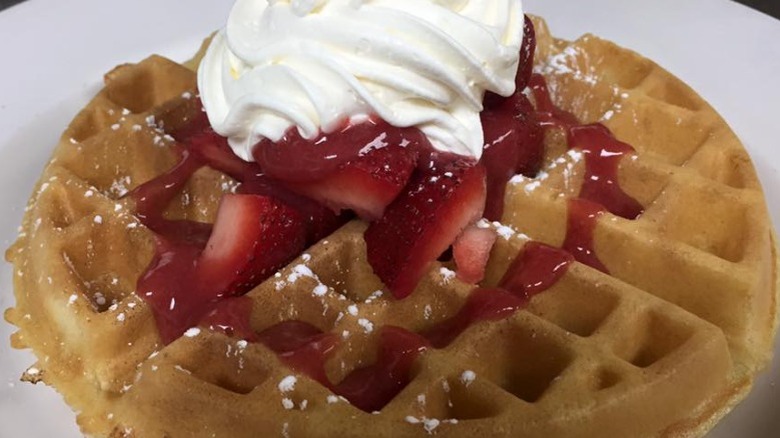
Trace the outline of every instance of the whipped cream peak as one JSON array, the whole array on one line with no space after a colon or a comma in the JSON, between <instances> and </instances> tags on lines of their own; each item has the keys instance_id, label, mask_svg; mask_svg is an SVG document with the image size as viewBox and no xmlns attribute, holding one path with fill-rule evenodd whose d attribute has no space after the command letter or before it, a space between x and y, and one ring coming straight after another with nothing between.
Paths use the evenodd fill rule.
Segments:
<instances>
[{"instance_id":1,"label":"whipped cream peak","mask_svg":"<svg viewBox=\"0 0 780 438\"><path fill-rule=\"evenodd\" d=\"M343 127L343 120L357 120L376 115L395 127L418 127L437 149L478 158L482 155L484 137L479 115L486 90L506 96L514 93L524 21L521 0L237 0L233 8L226 27L215 36L199 69L198 84L205 109L216 132L227 137L236 154L250 161L252 149L263 138L278 141L294 126L305 139Z\"/></svg>"}]
</instances>

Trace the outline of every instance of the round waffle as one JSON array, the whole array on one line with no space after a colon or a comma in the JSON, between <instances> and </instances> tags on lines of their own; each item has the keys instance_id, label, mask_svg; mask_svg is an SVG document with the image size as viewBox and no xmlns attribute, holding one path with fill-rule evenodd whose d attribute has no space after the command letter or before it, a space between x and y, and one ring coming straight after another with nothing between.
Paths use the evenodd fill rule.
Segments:
<instances>
[{"instance_id":1,"label":"round waffle","mask_svg":"<svg viewBox=\"0 0 780 438\"><path fill-rule=\"evenodd\" d=\"M341 436L492 435L555 437L702 435L747 393L757 372L769 362L776 315L777 267L773 235L760 185L744 147L714 110L683 83L647 59L591 35L570 43L553 39L543 23L538 21L537 70L546 76L556 103L586 122L602 121L622 140L636 147L637 155L621 162L620 185L646 208L636 221L605 214L596 223L594 247L611 276L577 262L554 287L533 299L527 308L504 320L474 324L446 348L426 351L414 363L412 381L377 414L363 412L303 375L292 372L266 347L208 331L194 331L163 347L151 311L134 289L154 254L153 234L139 222L127 192L167 170L177 162L169 133L197 114L194 72L157 56L107 73L105 87L74 120L63 135L30 200L19 239L6 253L15 268L16 307L6 312L6 319L20 328L11 340L16 348L32 348L39 360L23 378L53 385L76 411L83 433L101 436ZM446 265L435 265L408 299L393 301L366 261L363 223L356 220L307 250L301 257L246 295L254 302L251 326L258 331L290 319L303 320L342 339L324 369L333 383L376 360L379 327L393 324L418 333L456 314L473 287L458 281ZM548 131L544 171L534 178L515 177L508 186L503 223L490 225L500 236L492 252L484 285L495 285L528 239L560 247L566 235L567 200L578 195L585 163L567 150L564 134ZM236 182L214 170L200 169L167 212L168 217L213 222L221 196L234 188Z\"/></svg>"}]
</instances>

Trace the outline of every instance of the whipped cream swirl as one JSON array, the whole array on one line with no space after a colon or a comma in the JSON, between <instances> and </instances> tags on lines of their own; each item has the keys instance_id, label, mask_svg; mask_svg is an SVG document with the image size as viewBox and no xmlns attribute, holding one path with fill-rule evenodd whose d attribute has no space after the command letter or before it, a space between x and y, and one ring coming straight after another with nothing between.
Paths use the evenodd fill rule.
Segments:
<instances>
[{"instance_id":1,"label":"whipped cream swirl","mask_svg":"<svg viewBox=\"0 0 780 438\"><path fill-rule=\"evenodd\" d=\"M322 132L327 133L342 127L345 121L355 121L375 114L396 127L419 127L437 149L477 158L481 157L484 137L479 115L485 90L508 96L514 92L524 21L521 0L238 0L232 9L226 28L215 36L199 69L198 84L203 103L214 130L228 139L237 156L250 161L252 148L263 138L279 141L288 129L296 127L304 138L313 139Z\"/></svg>"}]
</instances>

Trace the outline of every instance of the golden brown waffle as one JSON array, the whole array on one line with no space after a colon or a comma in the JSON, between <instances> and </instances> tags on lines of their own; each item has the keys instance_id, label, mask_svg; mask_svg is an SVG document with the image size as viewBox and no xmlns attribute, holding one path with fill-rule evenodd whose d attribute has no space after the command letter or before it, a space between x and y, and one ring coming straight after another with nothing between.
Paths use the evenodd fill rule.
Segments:
<instances>
[{"instance_id":1,"label":"golden brown waffle","mask_svg":"<svg viewBox=\"0 0 780 438\"><path fill-rule=\"evenodd\" d=\"M136 281L153 256L152 234L133 216L133 202L121 196L168 169L176 160L164 131L182 124L195 112L193 72L159 57L120 67L106 76L106 88L77 116L63 136L30 201L21 236L6 256L15 266L16 307L7 311L6 318L20 328L13 338L14 347L32 349L40 360L25 378L52 384L79 413L78 422L85 434L123 436L397 436L435 434L470 437L479 434L540 437L671 436L702 435L747 392L756 373L768 362L775 321L776 263L770 223L757 177L744 148L722 119L688 87L647 59L590 35L572 43L554 40L539 22L538 69L547 76L557 102L586 121L604 120L617 137L635 146L639 157L622 161L621 185L648 209L636 222L605 214L596 227L595 249L613 277L576 263L556 286L532 300L529 308L503 321L474 324L446 349L426 351L415 363L412 382L378 414L366 414L300 374L292 390L279 383L292 373L268 348L205 331L161 347L150 308L134 292ZM411 297L401 302L375 292L383 288L365 260L364 224L354 221L313 247L292 264L248 294L255 304L250 324L258 331L284 320L299 319L342 337L342 343L325 367L331 381L338 382L352 370L374 362L378 328L391 323L418 332L455 314L471 289L440 264L431 270ZM534 180L518 177L509 186L504 226L494 226L500 237L491 257L486 284L494 284L529 237L553 245L562 244L566 225L566 199L577 195L583 164L567 151L561 134L547 134L546 170ZM235 185L228 177L206 168L196 174L179 200L170 207L169 217L213 221L220 196ZM323 296L312 293L321 284L329 289Z\"/></svg>"}]
</instances>

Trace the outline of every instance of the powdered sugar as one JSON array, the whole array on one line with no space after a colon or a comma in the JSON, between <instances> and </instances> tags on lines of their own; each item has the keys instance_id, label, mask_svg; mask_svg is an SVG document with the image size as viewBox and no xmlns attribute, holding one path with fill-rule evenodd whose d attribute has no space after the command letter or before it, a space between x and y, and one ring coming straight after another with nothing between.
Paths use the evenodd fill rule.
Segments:
<instances>
[{"instance_id":1,"label":"powdered sugar","mask_svg":"<svg viewBox=\"0 0 780 438\"><path fill-rule=\"evenodd\" d=\"M284 378L279 382L278 387L279 391L284 393L293 391L297 382L297 377L290 375Z\"/></svg>"}]
</instances>

